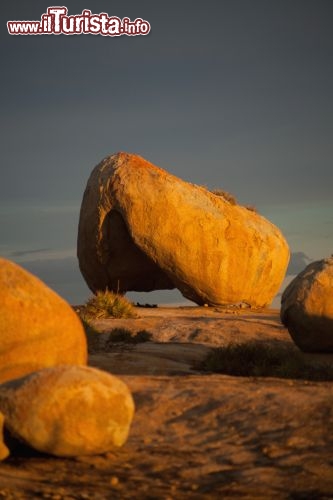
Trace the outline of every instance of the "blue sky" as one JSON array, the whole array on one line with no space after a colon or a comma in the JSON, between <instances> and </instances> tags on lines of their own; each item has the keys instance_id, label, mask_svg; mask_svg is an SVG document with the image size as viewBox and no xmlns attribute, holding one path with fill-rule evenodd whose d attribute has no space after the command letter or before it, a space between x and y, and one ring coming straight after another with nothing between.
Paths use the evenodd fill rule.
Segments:
<instances>
[{"instance_id":1,"label":"blue sky","mask_svg":"<svg viewBox=\"0 0 333 500\"><path fill-rule=\"evenodd\" d=\"M149 36L109 38L98 36L9 36L6 27L6 20L38 19L50 4L42 0L14 1L2 5L2 23L0 32L2 51L0 214L0 254L19 262L40 276L71 302L80 302L89 294L78 271L75 252L79 208L86 182L93 167L106 155L121 150L140 154L150 161L191 182L222 188L235 194L241 203L256 205L259 211L282 229L295 256L292 272L300 271L307 259L318 259L332 254L333 243L333 170L332 166L333 150L333 3L329 0L233 0L207 1L201 4L188 1L160 3L153 1L68 1L69 14L79 14L85 8L123 17L148 19L152 27ZM157 301L161 295L152 295L149 300Z\"/></svg>"}]
</instances>

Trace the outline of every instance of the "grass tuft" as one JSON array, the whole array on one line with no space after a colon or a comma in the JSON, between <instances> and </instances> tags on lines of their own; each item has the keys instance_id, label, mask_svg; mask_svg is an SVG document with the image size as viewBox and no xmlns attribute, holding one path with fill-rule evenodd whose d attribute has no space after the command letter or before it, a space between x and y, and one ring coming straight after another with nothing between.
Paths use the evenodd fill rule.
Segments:
<instances>
[{"instance_id":1,"label":"grass tuft","mask_svg":"<svg viewBox=\"0 0 333 500\"><path fill-rule=\"evenodd\" d=\"M237 203L236 197L232 194L219 188L211 190L211 191L214 195L222 197L232 205L236 205Z\"/></svg>"},{"instance_id":2,"label":"grass tuft","mask_svg":"<svg viewBox=\"0 0 333 500\"><path fill-rule=\"evenodd\" d=\"M257 208L253 205L245 205L245 208L250 211L257 213L258 212Z\"/></svg>"},{"instance_id":3,"label":"grass tuft","mask_svg":"<svg viewBox=\"0 0 333 500\"><path fill-rule=\"evenodd\" d=\"M98 291L96 295L90 298L80 312L81 318L88 322L97 319L120 318L135 318L136 316L132 303L127 300L124 296L105 290L107 291Z\"/></svg>"},{"instance_id":4,"label":"grass tuft","mask_svg":"<svg viewBox=\"0 0 333 500\"><path fill-rule=\"evenodd\" d=\"M333 366L328 364L312 365L303 358L301 353L296 352L280 346L273 347L254 342L250 342L245 344L231 344L225 347L214 348L200 367L201 370L236 376L252 377L273 377L293 379L299 379L315 381L333 381Z\"/></svg>"},{"instance_id":5,"label":"grass tuft","mask_svg":"<svg viewBox=\"0 0 333 500\"><path fill-rule=\"evenodd\" d=\"M215 188L210 190L207 186L203 185L199 186L217 196L221 197L232 205L237 205L238 203L236 197L232 194L231 193L219 188ZM243 207L252 212L258 213L256 206L252 205L246 205Z\"/></svg>"}]
</instances>

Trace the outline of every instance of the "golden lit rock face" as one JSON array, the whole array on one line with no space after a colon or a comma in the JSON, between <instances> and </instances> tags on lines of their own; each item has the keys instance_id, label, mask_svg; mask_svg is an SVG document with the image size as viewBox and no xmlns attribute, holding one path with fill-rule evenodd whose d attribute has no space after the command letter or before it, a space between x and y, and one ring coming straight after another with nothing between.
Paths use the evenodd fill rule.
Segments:
<instances>
[{"instance_id":1,"label":"golden lit rock face","mask_svg":"<svg viewBox=\"0 0 333 500\"><path fill-rule=\"evenodd\" d=\"M45 369L17 380L10 381L0 386L0 409L5 417L5 426L20 440L37 450L58 456L77 456L103 453L123 445L127 438L134 411L134 403L130 392L125 383L110 374L94 368L79 366L59 366Z\"/></svg>"},{"instance_id":2,"label":"golden lit rock face","mask_svg":"<svg viewBox=\"0 0 333 500\"><path fill-rule=\"evenodd\" d=\"M281 304L281 320L286 325L291 336L298 347L304 351L315 352L333 352L333 257L310 263L292 282L291 282L282 295Z\"/></svg>"},{"instance_id":3,"label":"golden lit rock face","mask_svg":"<svg viewBox=\"0 0 333 500\"><path fill-rule=\"evenodd\" d=\"M44 367L62 364L87 364L87 347L85 334L82 324L73 310L66 302L37 278L16 264L4 259L0 258L0 383L15 378L22 376Z\"/></svg>"},{"instance_id":4,"label":"golden lit rock face","mask_svg":"<svg viewBox=\"0 0 333 500\"><path fill-rule=\"evenodd\" d=\"M92 291L106 288L123 291L132 290L148 290L177 287L185 297L199 304L215 305L245 302L254 307L270 304L284 277L289 258L289 248L280 230L263 217L241 206L233 205L203 188L183 181L150 163L137 155L118 153L103 160L93 171L88 181L81 208L78 241L78 254L81 271ZM123 227L133 248L149 265L141 268L139 260L128 260L126 256L128 250L126 244L122 248L118 241L118 234L109 222L116 212L116 218L123 221Z\"/></svg>"}]
</instances>

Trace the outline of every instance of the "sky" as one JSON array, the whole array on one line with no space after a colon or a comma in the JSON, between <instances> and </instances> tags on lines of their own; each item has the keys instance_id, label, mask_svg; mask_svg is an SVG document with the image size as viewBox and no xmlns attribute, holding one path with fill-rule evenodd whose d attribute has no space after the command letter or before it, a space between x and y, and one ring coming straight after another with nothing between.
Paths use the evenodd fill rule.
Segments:
<instances>
[{"instance_id":1,"label":"sky","mask_svg":"<svg viewBox=\"0 0 333 500\"><path fill-rule=\"evenodd\" d=\"M51 4L41 0L13 0L1 4L0 46L1 50L0 255L19 263L36 274L73 304L88 299L89 292L80 274L76 257L76 241L80 205L87 180L93 167L109 154L119 151L136 153L183 179L212 188L221 188L234 194L240 203L255 205L260 213L280 227L293 252L288 277L301 271L308 262L329 256L333 251L333 63L333 2L329 0L223 0L157 2L153 0L136 1L71 0L66 3L70 15L78 15L85 9L118 17L141 18L150 22L151 30L147 36L104 37L100 35L72 35L13 36L8 34L6 23L10 20L39 20ZM155 292L148 295L129 294L130 298L152 302L182 300L175 292Z\"/></svg>"}]
</instances>

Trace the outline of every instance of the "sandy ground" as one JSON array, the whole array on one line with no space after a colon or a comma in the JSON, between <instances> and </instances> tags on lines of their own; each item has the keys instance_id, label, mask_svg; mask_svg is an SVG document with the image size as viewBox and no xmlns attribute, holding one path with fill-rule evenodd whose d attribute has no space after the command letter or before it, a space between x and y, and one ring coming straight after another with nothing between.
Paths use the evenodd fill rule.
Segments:
<instances>
[{"instance_id":1,"label":"sandy ground","mask_svg":"<svg viewBox=\"0 0 333 500\"><path fill-rule=\"evenodd\" d=\"M0 467L0 498L98 499L217 499L221 498L260 499L280 498L294 500L333 499L333 382L318 383L274 378L245 378L205 373L195 369L213 346L254 340L275 345L282 343L290 350L296 349L280 322L277 310L258 311L204 308L150 309L138 308L139 318L128 320L107 320L96 322L96 327L104 333L89 338L90 364L119 375L131 388L136 404L136 412L129 439L121 449L101 456L64 459L43 456L19 447ZM110 343L109 332L116 327L126 328L135 333L144 329L152 334L150 342L135 345ZM333 356L304 355L314 363L325 362L333 363Z\"/></svg>"}]
</instances>

